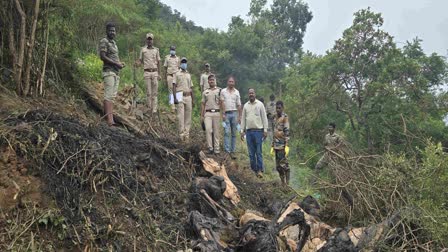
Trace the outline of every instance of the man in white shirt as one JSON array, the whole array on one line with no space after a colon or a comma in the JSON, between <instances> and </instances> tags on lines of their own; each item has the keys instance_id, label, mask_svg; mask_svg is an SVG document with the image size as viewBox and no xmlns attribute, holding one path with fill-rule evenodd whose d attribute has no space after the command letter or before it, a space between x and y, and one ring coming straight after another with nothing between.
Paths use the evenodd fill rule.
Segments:
<instances>
[{"instance_id":1,"label":"man in white shirt","mask_svg":"<svg viewBox=\"0 0 448 252\"><path fill-rule=\"evenodd\" d=\"M241 125L242 131L241 136L241 140L244 141L244 136L246 136L246 140L249 152L250 162L251 169L261 178L264 171L262 152L262 144L265 138L267 137L268 123L266 111L263 103L256 99L256 94L254 89L250 87L249 92L249 100L244 106L242 112Z\"/></svg>"},{"instance_id":2,"label":"man in white shirt","mask_svg":"<svg viewBox=\"0 0 448 252\"><path fill-rule=\"evenodd\" d=\"M236 133L238 129L237 125L241 123L241 116L242 112L241 103L241 99L239 91L235 87L235 79L233 76L229 76L227 80L227 87L221 91L221 99L223 100L225 109L225 121L224 144L224 148L226 152L230 155L232 159L236 159L235 153L236 145Z\"/></svg>"}]
</instances>

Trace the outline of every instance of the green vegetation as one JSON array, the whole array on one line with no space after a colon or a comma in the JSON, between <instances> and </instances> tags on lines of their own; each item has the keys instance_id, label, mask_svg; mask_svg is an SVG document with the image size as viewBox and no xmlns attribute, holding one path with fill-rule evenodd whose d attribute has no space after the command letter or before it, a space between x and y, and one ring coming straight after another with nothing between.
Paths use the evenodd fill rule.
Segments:
<instances>
[{"instance_id":1,"label":"green vegetation","mask_svg":"<svg viewBox=\"0 0 448 252\"><path fill-rule=\"evenodd\" d=\"M338 132L344 137L355 155L364 156L375 155L382 156L369 164L374 172L365 177L374 187L384 189L384 194L394 198L399 194L401 198L390 204L372 196L371 200L378 200L381 211L366 210L355 215L354 223L367 223L380 220L393 212L413 208L406 212L410 222L417 224L426 230L424 242L434 241L434 248L447 246L448 234L448 196L445 187L448 183L448 129L443 120L448 110L448 93L438 90L447 80L448 66L445 58L434 53L427 55L422 48L423 41L416 38L399 48L392 36L381 28L384 21L380 13L375 13L367 8L354 13L353 24L345 30L342 36L325 55L317 55L303 51L302 45L307 26L313 17L306 3L300 0L274 0L270 7L265 0L252 0L248 22L239 17L233 17L226 32L196 26L176 11L156 0L100 0L96 1L46 0L36 2L41 11L37 14L34 50L23 45L33 24L32 16L36 1L21 1L26 15L26 36L18 32L23 26L14 0L0 2L1 54L0 69L4 70L0 86L9 90L16 89L19 95L43 95L42 88L64 95L79 94L80 83L100 82L102 64L97 54L97 44L104 35L106 22L112 21L117 24L117 40L121 58L127 65L121 73L121 87L134 84L133 71L137 71L140 96L144 96L142 70L131 67L145 41L144 35L151 31L155 36L155 46L160 48L162 58L168 54L169 45L176 45L178 55L189 58L189 71L197 88L203 64L209 61L213 72L217 74L219 86L224 87L227 75L234 74L245 101L247 87L256 87L258 97L267 97L274 92L284 103L291 122L291 163L293 188L305 193L320 193L309 184L309 179L313 173L312 169L323 151L321 146L328 122L336 122ZM264 145L267 170L266 180L277 179L277 173L272 171L275 163L269 154L269 146ZM54 228L64 222L47 215L39 223L53 223ZM160 97L167 97L166 85L162 85ZM195 106L194 119L198 125L198 106ZM323 191L323 199L331 199L332 195ZM27 81L26 65L31 67L30 76ZM335 183L330 172L325 180ZM370 217L366 212L377 214L377 218ZM162 105L167 106L165 98L160 98ZM199 97L199 88L195 89L195 96ZM17 67L21 58L24 67ZM13 30L11 38L5 31ZM239 146L239 150L246 151L245 146Z\"/></svg>"}]
</instances>

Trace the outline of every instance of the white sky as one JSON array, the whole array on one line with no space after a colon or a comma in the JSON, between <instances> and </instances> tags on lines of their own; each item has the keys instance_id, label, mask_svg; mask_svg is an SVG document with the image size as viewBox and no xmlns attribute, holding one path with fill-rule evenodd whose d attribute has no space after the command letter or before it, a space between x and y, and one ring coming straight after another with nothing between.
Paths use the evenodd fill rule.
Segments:
<instances>
[{"instance_id":1,"label":"white sky","mask_svg":"<svg viewBox=\"0 0 448 252\"><path fill-rule=\"evenodd\" d=\"M382 13L385 23L383 28L394 37L399 47L406 41L418 37L423 40L423 47L426 53L436 52L443 56L448 56L448 17L446 13L448 9L448 0L305 0L309 5L314 17L308 26L305 38L304 49L318 54L322 54L334 45L334 41L342 36L342 32L351 25L353 18L353 13L362 8L371 7L373 11ZM240 15L245 19L249 9L250 0L161 0L161 1L182 13L188 20L192 20L197 25L204 27L216 28L220 30L226 30L232 16Z\"/></svg>"}]
</instances>

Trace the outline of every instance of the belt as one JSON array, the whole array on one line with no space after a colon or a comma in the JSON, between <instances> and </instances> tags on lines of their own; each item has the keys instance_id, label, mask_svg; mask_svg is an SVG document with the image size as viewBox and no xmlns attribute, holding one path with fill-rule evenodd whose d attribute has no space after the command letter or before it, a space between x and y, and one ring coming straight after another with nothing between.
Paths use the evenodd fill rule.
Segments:
<instances>
[{"instance_id":1,"label":"belt","mask_svg":"<svg viewBox=\"0 0 448 252\"><path fill-rule=\"evenodd\" d=\"M264 131L264 129L248 129L245 131L253 131L257 132Z\"/></svg>"},{"instance_id":2,"label":"belt","mask_svg":"<svg viewBox=\"0 0 448 252\"><path fill-rule=\"evenodd\" d=\"M174 76L174 74L166 74L169 76Z\"/></svg>"},{"instance_id":3,"label":"belt","mask_svg":"<svg viewBox=\"0 0 448 252\"><path fill-rule=\"evenodd\" d=\"M191 92L183 92L183 96L190 96L191 94Z\"/></svg>"},{"instance_id":4,"label":"belt","mask_svg":"<svg viewBox=\"0 0 448 252\"><path fill-rule=\"evenodd\" d=\"M228 110L230 111L225 111L225 113L230 113L237 112L237 110Z\"/></svg>"},{"instance_id":5,"label":"belt","mask_svg":"<svg viewBox=\"0 0 448 252\"><path fill-rule=\"evenodd\" d=\"M206 110L206 112L220 112L220 109L209 109L211 110Z\"/></svg>"},{"instance_id":6,"label":"belt","mask_svg":"<svg viewBox=\"0 0 448 252\"><path fill-rule=\"evenodd\" d=\"M145 72L155 72L159 70L156 68L151 68L149 69L144 69Z\"/></svg>"}]
</instances>

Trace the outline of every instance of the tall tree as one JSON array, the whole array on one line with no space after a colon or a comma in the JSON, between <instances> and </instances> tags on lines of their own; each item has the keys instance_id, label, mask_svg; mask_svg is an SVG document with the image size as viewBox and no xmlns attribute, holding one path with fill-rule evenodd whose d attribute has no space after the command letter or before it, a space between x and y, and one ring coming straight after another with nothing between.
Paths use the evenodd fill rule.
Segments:
<instances>
[{"instance_id":1,"label":"tall tree","mask_svg":"<svg viewBox=\"0 0 448 252\"><path fill-rule=\"evenodd\" d=\"M339 68L335 73L337 77L337 84L339 88L350 94L351 100L346 102L343 101L346 96L342 97L340 101L336 101L337 109L347 115L354 131L362 130L370 150L373 146L369 118L370 114L380 112L380 107L379 100L374 98L378 96L384 88L379 81L379 75L381 67L387 60L389 55L395 52L395 45L391 36L386 32L381 29L384 21L380 14L372 12L369 8L359 11L354 14L354 20L352 26L344 31L342 38L336 41L331 53L335 55Z\"/></svg>"},{"instance_id":2,"label":"tall tree","mask_svg":"<svg viewBox=\"0 0 448 252\"><path fill-rule=\"evenodd\" d=\"M307 25L312 19L313 17L307 4L300 0L274 0L274 1L271 7L271 19L275 27L276 39L280 42L285 41L285 46L283 48L288 64L297 63L303 43L303 39L306 31Z\"/></svg>"}]
</instances>

